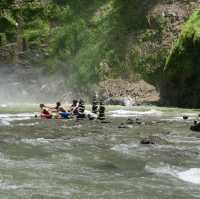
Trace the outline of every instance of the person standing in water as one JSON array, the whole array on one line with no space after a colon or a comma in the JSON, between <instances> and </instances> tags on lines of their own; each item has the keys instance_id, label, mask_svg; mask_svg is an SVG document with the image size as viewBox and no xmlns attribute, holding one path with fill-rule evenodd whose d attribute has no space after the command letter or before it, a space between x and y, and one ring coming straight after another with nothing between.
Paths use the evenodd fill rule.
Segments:
<instances>
[{"instance_id":1,"label":"person standing in water","mask_svg":"<svg viewBox=\"0 0 200 199\"><path fill-rule=\"evenodd\" d=\"M52 118L52 115L50 111L45 108L47 107L43 104L40 104L40 107L41 111L40 116L41 118L50 119Z\"/></svg>"},{"instance_id":2,"label":"person standing in water","mask_svg":"<svg viewBox=\"0 0 200 199\"><path fill-rule=\"evenodd\" d=\"M55 108L59 116L59 118L65 119L69 119L71 114L68 112L62 107L60 102L58 102L57 101L56 106Z\"/></svg>"},{"instance_id":3,"label":"person standing in water","mask_svg":"<svg viewBox=\"0 0 200 199\"><path fill-rule=\"evenodd\" d=\"M100 120L104 120L105 118L105 108L103 100L100 100L100 103L98 111L98 119Z\"/></svg>"},{"instance_id":4,"label":"person standing in water","mask_svg":"<svg viewBox=\"0 0 200 199\"><path fill-rule=\"evenodd\" d=\"M78 115L78 100L76 100L74 99L71 106L70 107L69 112L73 115Z\"/></svg>"},{"instance_id":5,"label":"person standing in water","mask_svg":"<svg viewBox=\"0 0 200 199\"><path fill-rule=\"evenodd\" d=\"M49 108L53 111L51 112L56 112L57 114L56 118L57 118L60 119L58 118L65 119L69 119L70 117L70 113L68 112L62 107L60 102L56 102L56 106L54 107L47 107Z\"/></svg>"},{"instance_id":6,"label":"person standing in water","mask_svg":"<svg viewBox=\"0 0 200 199\"><path fill-rule=\"evenodd\" d=\"M85 111L85 107L84 102L81 98L79 101L78 108L78 112L77 119L82 119L86 117L84 111Z\"/></svg>"},{"instance_id":7,"label":"person standing in water","mask_svg":"<svg viewBox=\"0 0 200 199\"><path fill-rule=\"evenodd\" d=\"M96 94L94 97L93 95L92 108L92 113L97 114L98 110L98 106L97 97Z\"/></svg>"}]
</instances>

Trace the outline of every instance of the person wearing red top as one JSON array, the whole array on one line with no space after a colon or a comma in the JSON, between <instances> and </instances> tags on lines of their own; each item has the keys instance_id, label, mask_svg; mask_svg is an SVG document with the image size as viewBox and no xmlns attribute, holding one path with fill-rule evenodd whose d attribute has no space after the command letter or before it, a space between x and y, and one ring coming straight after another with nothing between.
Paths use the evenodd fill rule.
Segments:
<instances>
[{"instance_id":1,"label":"person wearing red top","mask_svg":"<svg viewBox=\"0 0 200 199\"><path fill-rule=\"evenodd\" d=\"M46 109L44 104L40 104L41 112L40 116L41 118L50 119L52 118L52 114Z\"/></svg>"}]
</instances>

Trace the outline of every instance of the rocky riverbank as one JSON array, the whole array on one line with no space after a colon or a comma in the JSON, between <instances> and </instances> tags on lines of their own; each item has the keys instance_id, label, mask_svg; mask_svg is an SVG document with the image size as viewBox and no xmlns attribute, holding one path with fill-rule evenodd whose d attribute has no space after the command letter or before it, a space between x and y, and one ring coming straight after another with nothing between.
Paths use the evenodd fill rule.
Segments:
<instances>
[{"instance_id":1,"label":"rocky riverbank","mask_svg":"<svg viewBox=\"0 0 200 199\"><path fill-rule=\"evenodd\" d=\"M140 80L136 82L129 82L125 80L120 79L112 80L107 80L99 84L99 88L101 95L105 97L105 101L107 104L116 105L131 105L150 104L154 104L159 102L159 93L156 88L152 85L148 83L143 80Z\"/></svg>"}]
</instances>

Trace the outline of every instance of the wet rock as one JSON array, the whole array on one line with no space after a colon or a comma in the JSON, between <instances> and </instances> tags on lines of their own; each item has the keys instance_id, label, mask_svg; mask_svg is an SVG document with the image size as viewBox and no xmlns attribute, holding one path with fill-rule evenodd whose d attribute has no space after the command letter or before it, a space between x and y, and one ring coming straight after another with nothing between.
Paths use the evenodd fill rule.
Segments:
<instances>
[{"instance_id":1,"label":"wet rock","mask_svg":"<svg viewBox=\"0 0 200 199\"><path fill-rule=\"evenodd\" d=\"M139 118L136 118L136 124L140 124L138 125L142 124L142 122Z\"/></svg>"},{"instance_id":2,"label":"wet rock","mask_svg":"<svg viewBox=\"0 0 200 199\"><path fill-rule=\"evenodd\" d=\"M130 118L128 118L126 122L126 124L134 124L134 120Z\"/></svg>"},{"instance_id":3,"label":"wet rock","mask_svg":"<svg viewBox=\"0 0 200 199\"><path fill-rule=\"evenodd\" d=\"M108 124L113 122L106 120L101 121L102 124Z\"/></svg>"},{"instance_id":4,"label":"wet rock","mask_svg":"<svg viewBox=\"0 0 200 199\"><path fill-rule=\"evenodd\" d=\"M141 144L146 144L144 145L149 144L155 144L153 140L152 142L152 140L148 138L145 138L141 140L140 143Z\"/></svg>"},{"instance_id":5,"label":"wet rock","mask_svg":"<svg viewBox=\"0 0 200 199\"><path fill-rule=\"evenodd\" d=\"M129 128L129 126L123 123L121 123L118 127L118 128L123 129Z\"/></svg>"},{"instance_id":6,"label":"wet rock","mask_svg":"<svg viewBox=\"0 0 200 199\"><path fill-rule=\"evenodd\" d=\"M95 117L90 114L87 115L87 116L89 120L95 120Z\"/></svg>"},{"instance_id":7,"label":"wet rock","mask_svg":"<svg viewBox=\"0 0 200 199\"><path fill-rule=\"evenodd\" d=\"M185 120L189 119L189 117L185 115L183 117L184 121Z\"/></svg>"},{"instance_id":8,"label":"wet rock","mask_svg":"<svg viewBox=\"0 0 200 199\"><path fill-rule=\"evenodd\" d=\"M194 126L193 124L190 128L190 130L200 132L200 121L199 123L196 121L194 121Z\"/></svg>"},{"instance_id":9,"label":"wet rock","mask_svg":"<svg viewBox=\"0 0 200 199\"><path fill-rule=\"evenodd\" d=\"M142 121L138 118L137 118L134 120L130 118L128 120L127 118L126 124L129 125L138 124L138 125L142 124Z\"/></svg>"},{"instance_id":10,"label":"wet rock","mask_svg":"<svg viewBox=\"0 0 200 199\"><path fill-rule=\"evenodd\" d=\"M167 141L163 139L158 136L148 136L150 137L143 138L140 142L140 144L148 145L149 144L168 144L168 142Z\"/></svg>"},{"instance_id":11,"label":"wet rock","mask_svg":"<svg viewBox=\"0 0 200 199\"><path fill-rule=\"evenodd\" d=\"M200 125L194 125L190 127L190 130L195 131L196 131L200 132Z\"/></svg>"},{"instance_id":12,"label":"wet rock","mask_svg":"<svg viewBox=\"0 0 200 199\"><path fill-rule=\"evenodd\" d=\"M98 165L96 165L96 168L104 170L118 170L119 168L112 163L106 162Z\"/></svg>"},{"instance_id":13,"label":"wet rock","mask_svg":"<svg viewBox=\"0 0 200 199\"><path fill-rule=\"evenodd\" d=\"M126 106L125 100L122 98L117 98L111 97L105 100L105 102L106 105L115 105Z\"/></svg>"}]
</instances>

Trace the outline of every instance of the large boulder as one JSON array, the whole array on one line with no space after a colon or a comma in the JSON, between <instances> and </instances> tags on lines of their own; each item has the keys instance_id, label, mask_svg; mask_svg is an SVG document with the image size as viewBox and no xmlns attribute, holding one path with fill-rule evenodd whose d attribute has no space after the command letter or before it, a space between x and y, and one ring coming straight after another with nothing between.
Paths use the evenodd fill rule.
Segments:
<instances>
[{"instance_id":1,"label":"large boulder","mask_svg":"<svg viewBox=\"0 0 200 199\"><path fill-rule=\"evenodd\" d=\"M190 130L200 132L200 122L199 124L196 120L194 123L195 124L191 126L190 129Z\"/></svg>"},{"instance_id":2,"label":"large boulder","mask_svg":"<svg viewBox=\"0 0 200 199\"><path fill-rule=\"evenodd\" d=\"M104 81L99 84L100 91L100 95L105 97L105 103L108 105L120 105L124 106L128 105L139 105L143 103L154 103L158 101L159 99L159 94L154 86L142 80L134 82L129 82L125 80L119 79L110 79L105 81Z\"/></svg>"}]
</instances>

